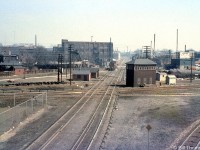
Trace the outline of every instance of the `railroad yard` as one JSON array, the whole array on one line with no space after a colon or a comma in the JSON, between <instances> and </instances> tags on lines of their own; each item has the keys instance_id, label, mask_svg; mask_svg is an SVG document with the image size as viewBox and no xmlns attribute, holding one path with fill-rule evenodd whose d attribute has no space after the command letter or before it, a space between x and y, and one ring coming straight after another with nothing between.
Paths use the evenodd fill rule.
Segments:
<instances>
[{"instance_id":1,"label":"railroad yard","mask_svg":"<svg viewBox=\"0 0 200 150\"><path fill-rule=\"evenodd\" d=\"M149 87L131 88L125 87L124 74L124 68L122 67L115 71L101 71L99 79L92 80L91 82L74 82L71 87L68 82L64 84L17 86L0 87L6 91L27 92L40 91L47 92L48 98L48 106L20 123L17 127L2 135L0 139L0 149L12 150L19 149L109 149L120 149L143 150L148 149L148 143L150 150L178 149L180 145L189 145L194 142L185 141L190 133L200 124L200 103L199 98L200 80L193 80L191 84L187 79L181 80L177 80L177 85L173 86L163 85L162 86L156 85ZM147 125L151 126L148 137ZM56 76L48 80L56 81Z\"/></svg>"}]
</instances>

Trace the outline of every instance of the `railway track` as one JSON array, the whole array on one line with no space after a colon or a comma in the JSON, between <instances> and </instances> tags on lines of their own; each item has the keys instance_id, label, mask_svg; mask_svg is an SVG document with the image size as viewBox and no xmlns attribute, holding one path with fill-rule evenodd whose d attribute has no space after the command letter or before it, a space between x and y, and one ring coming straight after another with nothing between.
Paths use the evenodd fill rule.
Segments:
<instances>
[{"instance_id":1,"label":"railway track","mask_svg":"<svg viewBox=\"0 0 200 150\"><path fill-rule=\"evenodd\" d=\"M98 130L100 127L103 119L110 105L116 84L120 78L121 70L119 70L114 72L110 72L101 79L89 90L85 94L81 99L64 114L45 132L36 139L31 144L27 145L25 149L29 150L36 149L81 149L88 149L92 146L93 142L97 135Z\"/></svg>"},{"instance_id":2,"label":"railway track","mask_svg":"<svg viewBox=\"0 0 200 150\"><path fill-rule=\"evenodd\" d=\"M200 149L200 123L199 126L198 124L194 130L193 128L193 130L185 139L177 148L177 150L196 150Z\"/></svg>"}]
</instances>

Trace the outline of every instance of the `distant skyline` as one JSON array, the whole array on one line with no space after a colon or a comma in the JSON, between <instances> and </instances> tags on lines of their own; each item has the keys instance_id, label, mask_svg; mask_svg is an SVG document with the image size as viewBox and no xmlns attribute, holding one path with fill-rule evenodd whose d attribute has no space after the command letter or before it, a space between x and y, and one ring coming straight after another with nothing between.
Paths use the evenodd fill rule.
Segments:
<instances>
[{"instance_id":1,"label":"distant skyline","mask_svg":"<svg viewBox=\"0 0 200 150\"><path fill-rule=\"evenodd\" d=\"M154 35L156 33L156 49L169 49L176 50L176 30L179 29L179 50L184 50L185 45L186 43L188 49L200 50L200 44L199 40L200 30L200 1L198 0L122 0L46 0L34 0L30 1L24 0L7 0L5 1L0 1L0 16L1 20L0 29L0 42L4 45L10 45L16 43L30 43L34 44L35 34L37 35L37 42L41 45L48 47L52 47L54 45L61 44L61 39L67 39L70 41L91 41L91 35L93 41L102 42L109 42L111 37L114 44L114 49L123 50L134 50L143 46L152 44Z\"/></svg>"}]
</instances>

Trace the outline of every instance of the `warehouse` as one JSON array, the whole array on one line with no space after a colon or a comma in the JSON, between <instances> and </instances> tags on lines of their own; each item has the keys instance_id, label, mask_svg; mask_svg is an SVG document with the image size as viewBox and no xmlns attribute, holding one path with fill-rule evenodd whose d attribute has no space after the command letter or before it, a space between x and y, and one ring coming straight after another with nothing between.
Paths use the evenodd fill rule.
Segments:
<instances>
[{"instance_id":1,"label":"warehouse","mask_svg":"<svg viewBox=\"0 0 200 150\"><path fill-rule=\"evenodd\" d=\"M127 63L126 64L126 86L130 87L134 87L145 86L147 84L156 84L156 63L152 61L149 59L136 59L131 61Z\"/></svg>"},{"instance_id":2,"label":"warehouse","mask_svg":"<svg viewBox=\"0 0 200 150\"><path fill-rule=\"evenodd\" d=\"M74 54L72 60L72 61L76 61L76 57L80 60L88 60L90 63L98 65L102 67L105 67L113 58L113 44L110 38L110 41L106 42L94 42L74 41L70 41L63 39L62 40L62 45L61 43L60 47L54 47L53 50L55 52L63 54L65 58L64 57L65 62L67 60L68 62L69 58L69 46L72 45L72 53ZM76 54L77 56L74 55Z\"/></svg>"}]
</instances>

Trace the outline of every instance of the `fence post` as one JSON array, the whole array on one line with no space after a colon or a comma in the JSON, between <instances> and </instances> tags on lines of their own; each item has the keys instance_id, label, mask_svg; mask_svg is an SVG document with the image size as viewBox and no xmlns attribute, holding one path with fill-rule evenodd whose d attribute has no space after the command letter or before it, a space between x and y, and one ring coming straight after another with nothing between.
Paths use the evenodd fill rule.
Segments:
<instances>
[{"instance_id":1,"label":"fence post","mask_svg":"<svg viewBox=\"0 0 200 150\"><path fill-rule=\"evenodd\" d=\"M15 96L15 92L14 94L14 108L16 104Z\"/></svg>"},{"instance_id":2,"label":"fence post","mask_svg":"<svg viewBox=\"0 0 200 150\"><path fill-rule=\"evenodd\" d=\"M26 103L26 116L28 116L27 109L28 109L27 104L27 100Z\"/></svg>"},{"instance_id":3,"label":"fence post","mask_svg":"<svg viewBox=\"0 0 200 150\"><path fill-rule=\"evenodd\" d=\"M42 106L44 109L44 93L42 93Z\"/></svg>"},{"instance_id":4,"label":"fence post","mask_svg":"<svg viewBox=\"0 0 200 150\"><path fill-rule=\"evenodd\" d=\"M31 104L32 114L33 112L33 97L31 100Z\"/></svg>"},{"instance_id":5,"label":"fence post","mask_svg":"<svg viewBox=\"0 0 200 150\"><path fill-rule=\"evenodd\" d=\"M46 93L46 97L45 95L46 99L46 104L45 104L47 107L47 91Z\"/></svg>"}]
</instances>

